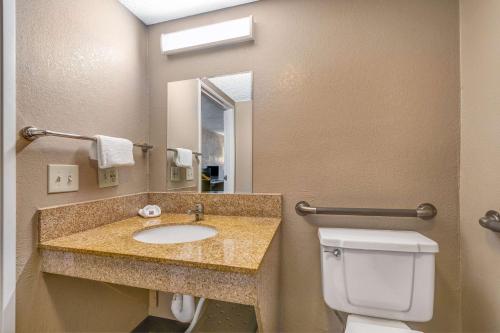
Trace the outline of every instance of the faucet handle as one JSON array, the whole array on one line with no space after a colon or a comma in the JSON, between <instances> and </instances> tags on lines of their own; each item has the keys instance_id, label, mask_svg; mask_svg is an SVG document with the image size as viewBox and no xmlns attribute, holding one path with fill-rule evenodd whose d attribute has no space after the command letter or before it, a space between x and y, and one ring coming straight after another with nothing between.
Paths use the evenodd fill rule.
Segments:
<instances>
[{"instance_id":1,"label":"faucet handle","mask_svg":"<svg viewBox=\"0 0 500 333\"><path fill-rule=\"evenodd\" d=\"M187 211L188 214L203 213L204 211L204 205L201 203L196 203L194 207L195 208L189 209Z\"/></svg>"}]
</instances>

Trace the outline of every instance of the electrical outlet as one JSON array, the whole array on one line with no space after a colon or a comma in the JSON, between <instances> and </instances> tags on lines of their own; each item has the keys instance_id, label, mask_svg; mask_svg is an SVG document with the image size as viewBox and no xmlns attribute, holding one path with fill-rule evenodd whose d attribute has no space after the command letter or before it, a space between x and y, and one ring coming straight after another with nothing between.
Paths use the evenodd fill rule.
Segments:
<instances>
[{"instance_id":1,"label":"electrical outlet","mask_svg":"<svg viewBox=\"0 0 500 333\"><path fill-rule=\"evenodd\" d=\"M52 193L71 192L78 191L79 187L79 169L78 165L64 165L48 164L48 193Z\"/></svg>"},{"instance_id":2,"label":"electrical outlet","mask_svg":"<svg viewBox=\"0 0 500 333\"><path fill-rule=\"evenodd\" d=\"M98 169L98 177L99 187L102 188L110 187L119 185L118 173L118 169L116 168L109 168L105 169Z\"/></svg>"},{"instance_id":3,"label":"electrical outlet","mask_svg":"<svg viewBox=\"0 0 500 333\"><path fill-rule=\"evenodd\" d=\"M185 179L189 181L193 180L194 178L193 172L193 168L191 167L187 167L189 168L185 168Z\"/></svg>"},{"instance_id":4,"label":"electrical outlet","mask_svg":"<svg viewBox=\"0 0 500 333\"><path fill-rule=\"evenodd\" d=\"M181 181L181 168L179 167L170 167L170 180L173 181Z\"/></svg>"}]
</instances>

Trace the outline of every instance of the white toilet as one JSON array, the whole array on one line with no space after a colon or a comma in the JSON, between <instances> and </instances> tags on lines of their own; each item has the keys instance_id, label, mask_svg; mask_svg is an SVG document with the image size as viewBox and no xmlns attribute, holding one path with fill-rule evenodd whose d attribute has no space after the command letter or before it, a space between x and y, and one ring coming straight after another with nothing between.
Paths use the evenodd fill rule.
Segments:
<instances>
[{"instance_id":1,"label":"white toilet","mask_svg":"<svg viewBox=\"0 0 500 333\"><path fill-rule=\"evenodd\" d=\"M318 232L321 246L322 287L325 302L331 309L349 313L345 333L393 333L414 332L403 321L423 322L431 320L433 313L435 265L435 255L438 251L438 243L416 232L408 231L320 228Z\"/></svg>"}]
</instances>

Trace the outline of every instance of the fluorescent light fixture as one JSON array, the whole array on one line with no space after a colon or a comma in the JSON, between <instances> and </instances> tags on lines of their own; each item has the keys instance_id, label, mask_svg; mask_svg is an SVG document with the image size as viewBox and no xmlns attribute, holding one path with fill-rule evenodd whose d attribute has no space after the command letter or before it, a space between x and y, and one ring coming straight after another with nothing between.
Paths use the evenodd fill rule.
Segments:
<instances>
[{"instance_id":1,"label":"fluorescent light fixture","mask_svg":"<svg viewBox=\"0 0 500 333\"><path fill-rule=\"evenodd\" d=\"M147 25L150 25L190 16L213 11L236 6L253 2L258 0L119 0L122 5L123 5L136 16Z\"/></svg>"},{"instance_id":2,"label":"fluorescent light fixture","mask_svg":"<svg viewBox=\"0 0 500 333\"><path fill-rule=\"evenodd\" d=\"M237 43L253 40L253 17L250 16L242 18L213 24L175 32L162 34L161 39L161 48L162 52L168 55L199 49L212 47L222 45Z\"/></svg>"}]
</instances>

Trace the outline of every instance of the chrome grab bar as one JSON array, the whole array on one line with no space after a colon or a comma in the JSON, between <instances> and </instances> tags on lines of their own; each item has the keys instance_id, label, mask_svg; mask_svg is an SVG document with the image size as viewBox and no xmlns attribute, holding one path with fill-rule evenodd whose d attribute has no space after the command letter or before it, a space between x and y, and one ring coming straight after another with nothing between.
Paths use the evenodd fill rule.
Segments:
<instances>
[{"instance_id":1,"label":"chrome grab bar","mask_svg":"<svg viewBox=\"0 0 500 333\"><path fill-rule=\"evenodd\" d=\"M301 201L296 204L295 209L297 214L303 216L313 214L338 215L376 216L399 217L416 217L425 220L433 219L437 214L437 210L435 206L429 203L425 203L418 205L416 209L391 209L369 208L346 208L324 207L311 207L308 202Z\"/></svg>"},{"instance_id":2,"label":"chrome grab bar","mask_svg":"<svg viewBox=\"0 0 500 333\"><path fill-rule=\"evenodd\" d=\"M40 129L32 126L28 126L21 129L20 133L26 140L33 141L40 137L47 136L51 136L90 141L95 141L97 140L93 137L86 136L75 134L66 133L53 131L44 129ZM153 148L153 146L145 143L143 144L134 143L133 145L142 149L143 152L147 152L148 150Z\"/></svg>"},{"instance_id":3,"label":"chrome grab bar","mask_svg":"<svg viewBox=\"0 0 500 333\"><path fill-rule=\"evenodd\" d=\"M490 210L484 216L479 219L479 224L483 227L487 229L491 230L495 232L500 232L500 213L496 211L492 210Z\"/></svg>"}]
</instances>

